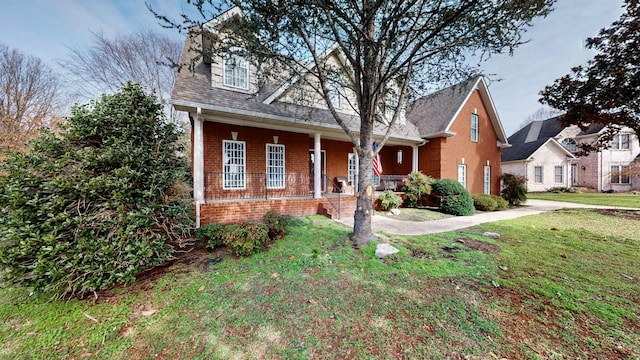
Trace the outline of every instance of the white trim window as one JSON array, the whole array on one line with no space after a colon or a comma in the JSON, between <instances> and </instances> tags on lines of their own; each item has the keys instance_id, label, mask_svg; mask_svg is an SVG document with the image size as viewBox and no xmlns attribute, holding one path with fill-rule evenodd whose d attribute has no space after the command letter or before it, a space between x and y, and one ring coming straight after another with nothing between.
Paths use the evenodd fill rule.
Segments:
<instances>
[{"instance_id":1,"label":"white trim window","mask_svg":"<svg viewBox=\"0 0 640 360\"><path fill-rule=\"evenodd\" d=\"M342 102L341 85L338 83L334 81L330 81L327 86L328 94L328 96L334 108L339 109L343 108L342 107Z\"/></svg>"},{"instance_id":2,"label":"white trim window","mask_svg":"<svg viewBox=\"0 0 640 360\"><path fill-rule=\"evenodd\" d=\"M238 48L231 48L229 53L225 55L223 64L224 68L224 85L245 90L248 90L249 86L249 63L247 59L239 53L242 50Z\"/></svg>"},{"instance_id":3,"label":"white trim window","mask_svg":"<svg viewBox=\"0 0 640 360\"><path fill-rule=\"evenodd\" d=\"M534 181L539 184L543 183L543 166L535 166L534 169Z\"/></svg>"},{"instance_id":4,"label":"white trim window","mask_svg":"<svg viewBox=\"0 0 640 360\"><path fill-rule=\"evenodd\" d=\"M472 114L471 117L471 136L470 138L472 142L477 142L478 140L478 115L476 114Z\"/></svg>"},{"instance_id":5,"label":"white trim window","mask_svg":"<svg viewBox=\"0 0 640 360\"><path fill-rule=\"evenodd\" d=\"M564 181L564 167L562 166L554 166L554 183L563 183Z\"/></svg>"},{"instance_id":6,"label":"white trim window","mask_svg":"<svg viewBox=\"0 0 640 360\"><path fill-rule=\"evenodd\" d=\"M491 168L489 165L485 166L484 167L484 194L490 194L491 192Z\"/></svg>"},{"instance_id":7,"label":"white trim window","mask_svg":"<svg viewBox=\"0 0 640 360\"><path fill-rule=\"evenodd\" d=\"M351 185L355 186L357 182L356 176L357 172L357 158L355 153L349 153L348 156L348 180Z\"/></svg>"},{"instance_id":8,"label":"white trim window","mask_svg":"<svg viewBox=\"0 0 640 360\"><path fill-rule=\"evenodd\" d=\"M630 184L629 166L625 165L611 165L611 184Z\"/></svg>"},{"instance_id":9,"label":"white trim window","mask_svg":"<svg viewBox=\"0 0 640 360\"><path fill-rule=\"evenodd\" d=\"M577 144L575 140L571 138L564 138L561 143L563 147L567 150L572 153L576 153L578 149L577 148Z\"/></svg>"},{"instance_id":10,"label":"white trim window","mask_svg":"<svg viewBox=\"0 0 640 360\"><path fill-rule=\"evenodd\" d=\"M612 143L612 149L617 150L629 150L630 148L630 134L618 134L613 138Z\"/></svg>"},{"instance_id":11,"label":"white trim window","mask_svg":"<svg viewBox=\"0 0 640 360\"><path fill-rule=\"evenodd\" d=\"M266 144L266 183L267 189L281 189L285 188L285 146L276 144Z\"/></svg>"},{"instance_id":12,"label":"white trim window","mask_svg":"<svg viewBox=\"0 0 640 360\"><path fill-rule=\"evenodd\" d=\"M242 141L223 140L223 190L245 189L246 169L246 143Z\"/></svg>"},{"instance_id":13,"label":"white trim window","mask_svg":"<svg viewBox=\"0 0 640 360\"><path fill-rule=\"evenodd\" d=\"M458 180L462 186L466 189L467 185L467 169L466 164L459 164L458 167Z\"/></svg>"}]
</instances>

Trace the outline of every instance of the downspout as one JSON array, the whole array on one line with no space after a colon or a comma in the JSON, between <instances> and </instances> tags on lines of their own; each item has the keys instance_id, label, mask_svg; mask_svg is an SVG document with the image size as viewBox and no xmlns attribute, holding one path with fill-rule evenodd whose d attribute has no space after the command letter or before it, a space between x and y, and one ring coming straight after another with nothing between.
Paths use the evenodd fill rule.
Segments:
<instances>
[{"instance_id":1,"label":"downspout","mask_svg":"<svg viewBox=\"0 0 640 360\"><path fill-rule=\"evenodd\" d=\"M415 172L419 170L419 157L418 159L419 153L419 147L424 146L428 141L424 140L422 143L415 145L412 146L412 172Z\"/></svg>"}]
</instances>

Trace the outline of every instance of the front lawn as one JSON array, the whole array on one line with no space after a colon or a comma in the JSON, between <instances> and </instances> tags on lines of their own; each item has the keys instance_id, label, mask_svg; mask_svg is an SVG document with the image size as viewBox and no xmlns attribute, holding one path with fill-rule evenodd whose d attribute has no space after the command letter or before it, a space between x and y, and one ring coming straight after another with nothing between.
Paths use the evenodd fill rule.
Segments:
<instances>
[{"instance_id":1,"label":"front lawn","mask_svg":"<svg viewBox=\"0 0 640 360\"><path fill-rule=\"evenodd\" d=\"M640 208L640 195L634 195L626 193L613 194L599 193L528 193L527 198L534 199L560 201L593 205L612 206L636 208Z\"/></svg>"},{"instance_id":2,"label":"front lawn","mask_svg":"<svg viewBox=\"0 0 640 360\"><path fill-rule=\"evenodd\" d=\"M151 272L131 287L111 290L86 301L52 301L45 295L29 295L28 289L0 289L0 328L0 359L33 358L160 359L265 358L301 359L314 358L465 358L476 359L499 358L519 359L566 358L640 358L640 287L638 267L640 218L637 212L566 210L493 223L466 230L426 236L381 238L399 248L400 252L381 261L374 256L375 244L355 250L348 241L349 230L323 217L313 216L294 220L287 237L271 246L270 250L247 259L238 259L224 253L193 252L162 271ZM502 236L498 241L482 236L483 231L499 232Z\"/></svg>"}]
</instances>

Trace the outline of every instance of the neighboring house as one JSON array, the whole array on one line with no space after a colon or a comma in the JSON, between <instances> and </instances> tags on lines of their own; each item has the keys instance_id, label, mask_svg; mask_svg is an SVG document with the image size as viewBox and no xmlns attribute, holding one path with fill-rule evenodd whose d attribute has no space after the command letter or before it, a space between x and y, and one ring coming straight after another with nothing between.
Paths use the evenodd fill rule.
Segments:
<instances>
[{"instance_id":1,"label":"neighboring house","mask_svg":"<svg viewBox=\"0 0 640 360\"><path fill-rule=\"evenodd\" d=\"M512 147L502 152L502 172L513 173L527 177L527 191L544 191L553 187L585 187L600 191L628 191L639 187L640 183L634 185L634 179L630 172L630 166L640 153L640 148L637 137L633 133L631 129L625 128L614 139L610 148L584 156L577 156L579 144L595 142L606 129L603 125L594 125L583 131L575 125L563 128L556 118L532 122L508 138Z\"/></svg>"},{"instance_id":2,"label":"neighboring house","mask_svg":"<svg viewBox=\"0 0 640 360\"><path fill-rule=\"evenodd\" d=\"M332 116L320 96L309 91L304 74L277 85L258 87L255 70L246 60L236 54L198 61L193 72L183 71L177 75L171 101L175 109L188 112L192 126L192 153L197 225L213 222L230 222L260 218L269 208L290 216L324 213L334 216L352 216L355 206L354 186L358 177L358 159L351 141ZM381 188L394 184L412 171L420 171L434 177L459 179L471 193L499 193L500 149L509 145L483 78L477 77L407 105L380 154L384 175L374 180ZM354 95L345 89L336 88L333 98L341 116L353 131L359 132L359 119L349 106ZM187 64L195 54L189 48L202 46L202 39L187 37L181 62ZM325 61L343 65L339 51L330 48L321 58ZM386 127L378 124L374 130L374 139L381 140ZM212 29L220 20L215 20L204 25L204 29ZM304 106L300 102L299 94L306 91Z\"/></svg>"}]
</instances>

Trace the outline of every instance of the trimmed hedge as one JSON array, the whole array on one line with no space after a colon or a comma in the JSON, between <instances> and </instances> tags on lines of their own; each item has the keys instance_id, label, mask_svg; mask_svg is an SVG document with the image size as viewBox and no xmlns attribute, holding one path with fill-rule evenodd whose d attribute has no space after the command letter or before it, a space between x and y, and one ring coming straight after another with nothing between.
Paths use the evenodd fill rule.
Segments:
<instances>
[{"instance_id":1,"label":"trimmed hedge","mask_svg":"<svg viewBox=\"0 0 640 360\"><path fill-rule=\"evenodd\" d=\"M403 199L390 190L386 190L381 194L379 195L378 200L379 205L381 209L385 211L391 209L398 208L403 203Z\"/></svg>"},{"instance_id":2,"label":"trimmed hedge","mask_svg":"<svg viewBox=\"0 0 640 360\"><path fill-rule=\"evenodd\" d=\"M483 211L488 211L503 210L508 207L508 202L499 196L486 194L475 194L471 195L474 202L474 206L476 210Z\"/></svg>"},{"instance_id":3,"label":"trimmed hedge","mask_svg":"<svg viewBox=\"0 0 640 360\"><path fill-rule=\"evenodd\" d=\"M473 199L466 189L456 180L452 179L437 179L432 184L432 192L438 200L439 206L442 211L449 214L460 216L472 215L475 211Z\"/></svg>"}]
</instances>

